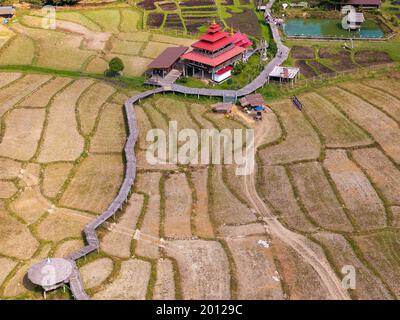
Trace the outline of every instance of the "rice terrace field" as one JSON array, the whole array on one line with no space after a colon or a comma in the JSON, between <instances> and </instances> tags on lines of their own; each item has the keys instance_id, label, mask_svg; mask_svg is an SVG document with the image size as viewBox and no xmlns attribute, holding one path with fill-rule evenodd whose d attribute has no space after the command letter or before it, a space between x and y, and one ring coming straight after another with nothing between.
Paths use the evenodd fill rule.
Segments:
<instances>
[{"instance_id":1,"label":"rice terrace field","mask_svg":"<svg viewBox=\"0 0 400 320\"><path fill-rule=\"evenodd\" d=\"M301 114L285 99L275 100L264 124L247 121L235 114L229 118L211 113L209 103L170 96L152 98L136 106L139 128L166 127L169 120L176 119L180 125L198 130L202 128L235 128L254 127L259 140L257 183L259 194L285 227L306 237L314 251L339 275L343 263L357 266L358 288L348 292L354 299L399 298L397 252L399 248L400 204L398 180L400 176L399 118L395 111L400 107L400 99L390 92L400 89L394 79L385 76L357 83L357 91L351 82L300 95L306 109ZM138 177L128 204L117 220L101 230L101 250L78 263L86 290L95 299L295 299L332 298L315 272L301 257L282 241L271 236L243 193L240 179L232 174L231 166L169 166L149 167L143 157L147 142L142 132L136 150L138 157ZM40 298L42 293L28 285L24 275L32 263L48 256L61 257L84 245L80 230L90 219L104 210L117 192L123 176L122 148L125 135L125 122L120 101L122 93L117 87L87 78L73 78L9 72L1 73L2 139L0 144L1 224L0 252L1 274L1 298ZM56 291L49 298L68 298L68 292ZM259 246L260 240L269 242L269 247ZM384 102L390 101L391 109L383 109ZM124 281L129 275L136 281ZM140 229L139 237L133 235Z\"/></svg>"},{"instance_id":2,"label":"rice terrace field","mask_svg":"<svg viewBox=\"0 0 400 320\"><path fill-rule=\"evenodd\" d=\"M400 54L396 49L400 39L397 33L391 41L377 43L358 42L351 51L338 42L282 40L291 50L285 66L298 66L302 75L295 85L268 84L256 91L265 98L267 105L262 121L256 121L236 105L228 115L211 112L217 98L165 93L142 99L133 106L139 132L134 150L137 174L128 199L116 216L96 230L101 243L99 249L76 261L85 291L91 299L145 300L227 300L400 299ZM70 290L59 288L44 295L42 290L28 281L27 272L32 265L48 257L62 258L88 245L82 231L86 225L105 211L119 192L129 164L124 149L129 130L124 104L130 97L154 88L143 84L146 66L169 46L191 46L210 21L218 21L229 31L233 28L247 34L258 44L261 39L271 40L266 23L261 23L251 0L143 0L102 4L84 0L75 7L60 8L57 12L57 30L42 29L42 10L21 8L10 24L0 26L0 299L65 300L74 299ZM198 133L203 129L255 129L255 171L247 176L236 176L234 164L200 164L148 163L146 153L150 144L145 138L150 129L162 129L169 139L169 121L177 121L178 130L193 129ZM120 57L125 65L122 77L108 78L104 74L112 57ZM344 266L354 266L356 274L356 288L340 288ZM211 88L211 84L188 78L179 84ZM302 112L295 108L291 99L294 93L303 104ZM262 69L256 54L251 62L258 66L251 75ZM237 89L230 82L215 88Z\"/></svg>"}]
</instances>

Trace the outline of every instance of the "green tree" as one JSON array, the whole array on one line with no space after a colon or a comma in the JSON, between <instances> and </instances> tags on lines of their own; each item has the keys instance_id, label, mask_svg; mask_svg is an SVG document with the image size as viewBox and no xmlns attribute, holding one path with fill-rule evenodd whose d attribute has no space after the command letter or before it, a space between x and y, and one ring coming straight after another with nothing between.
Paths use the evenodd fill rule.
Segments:
<instances>
[{"instance_id":1,"label":"green tree","mask_svg":"<svg viewBox=\"0 0 400 320\"><path fill-rule=\"evenodd\" d=\"M115 57L111 59L109 63L109 68L105 73L106 76L113 77L118 75L123 71L124 67L123 61L119 58L117 57Z\"/></svg>"},{"instance_id":2,"label":"green tree","mask_svg":"<svg viewBox=\"0 0 400 320\"><path fill-rule=\"evenodd\" d=\"M115 57L111 59L109 63L109 68L110 70L118 73L122 71L123 71L124 67L123 61L119 58L117 57Z\"/></svg>"}]
</instances>

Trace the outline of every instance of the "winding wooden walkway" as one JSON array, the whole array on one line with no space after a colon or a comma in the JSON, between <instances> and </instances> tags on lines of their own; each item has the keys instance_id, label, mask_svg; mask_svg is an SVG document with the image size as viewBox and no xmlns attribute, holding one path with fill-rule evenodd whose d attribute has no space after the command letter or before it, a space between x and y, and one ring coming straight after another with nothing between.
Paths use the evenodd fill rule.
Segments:
<instances>
[{"instance_id":1,"label":"winding wooden walkway","mask_svg":"<svg viewBox=\"0 0 400 320\"><path fill-rule=\"evenodd\" d=\"M267 83L268 77L274 68L282 64L287 58L290 50L282 44L278 29L275 24L270 23L272 34L278 50L276 56L268 63L260 74L250 83L244 87L238 90L224 90L201 88L191 88L175 84L160 87L140 93L130 98L125 102L124 107L128 125L128 136L124 148L124 155L126 163L125 177L117 195L108 208L100 215L85 226L83 231L86 239L87 245L83 248L64 257L70 260L74 263L74 270L69 280L70 288L75 299L80 300L88 300L89 298L84 289L78 269L76 266L75 261L99 249L100 243L96 233L96 229L117 213L122 207L129 197L136 175L136 158L134 152L134 148L138 135L138 129L134 109L134 104L150 96L164 92L173 92L177 93L202 96L223 97L233 97L237 98L249 94L262 87ZM266 7L265 15L269 15L272 6L275 0L270 0Z\"/></svg>"}]
</instances>

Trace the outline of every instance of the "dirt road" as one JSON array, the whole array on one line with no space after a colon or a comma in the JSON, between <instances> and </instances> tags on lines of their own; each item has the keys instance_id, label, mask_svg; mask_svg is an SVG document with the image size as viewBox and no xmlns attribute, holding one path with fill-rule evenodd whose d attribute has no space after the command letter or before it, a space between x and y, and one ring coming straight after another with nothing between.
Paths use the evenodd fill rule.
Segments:
<instances>
[{"instance_id":1,"label":"dirt road","mask_svg":"<svg viewBox=\"0 0 400 320\"><path fill-rule=\"evenodd\" d=\"M293 249L303 258L305 262L309 263L318 274L330 295L331 299L340 300L347 300L351 298L346 291L342 288L341 281L337 276L324 256L322 256L314 251L309 244L309 240L303 236L287 229L274 217L270 210L257 193L255 181L256 181L256 170L254 170L253 174L245 176L244 181L244 190L247 197L255 210L262 216L268 230L272 237L278 238ZM256 149L262 142L262 136L256 129L255 144Z\"/></svg>"}]
</instances>

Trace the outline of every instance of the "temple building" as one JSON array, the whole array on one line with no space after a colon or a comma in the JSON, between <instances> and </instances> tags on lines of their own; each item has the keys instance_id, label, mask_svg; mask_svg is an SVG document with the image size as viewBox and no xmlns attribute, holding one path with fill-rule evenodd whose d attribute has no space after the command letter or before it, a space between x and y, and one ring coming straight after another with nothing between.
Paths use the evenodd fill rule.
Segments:
<instances>
[{"instance_id":1,"label":"temple building","mask_svg":"<svg viewBox=\"0 0 400 320\"><path fill-rule=\"evenodd\" d=\"M192 51L186 53L181 56L184 64L183 72L185 76L192 76L209 79L218 83L230 77L235 62L242 59L245 52L252 44L245 34L237 33L231 35L223 30L217 23L212 23L208 29L207 33L201 36L199 41L192 44Z\"/></svg>"}]
</instances>

